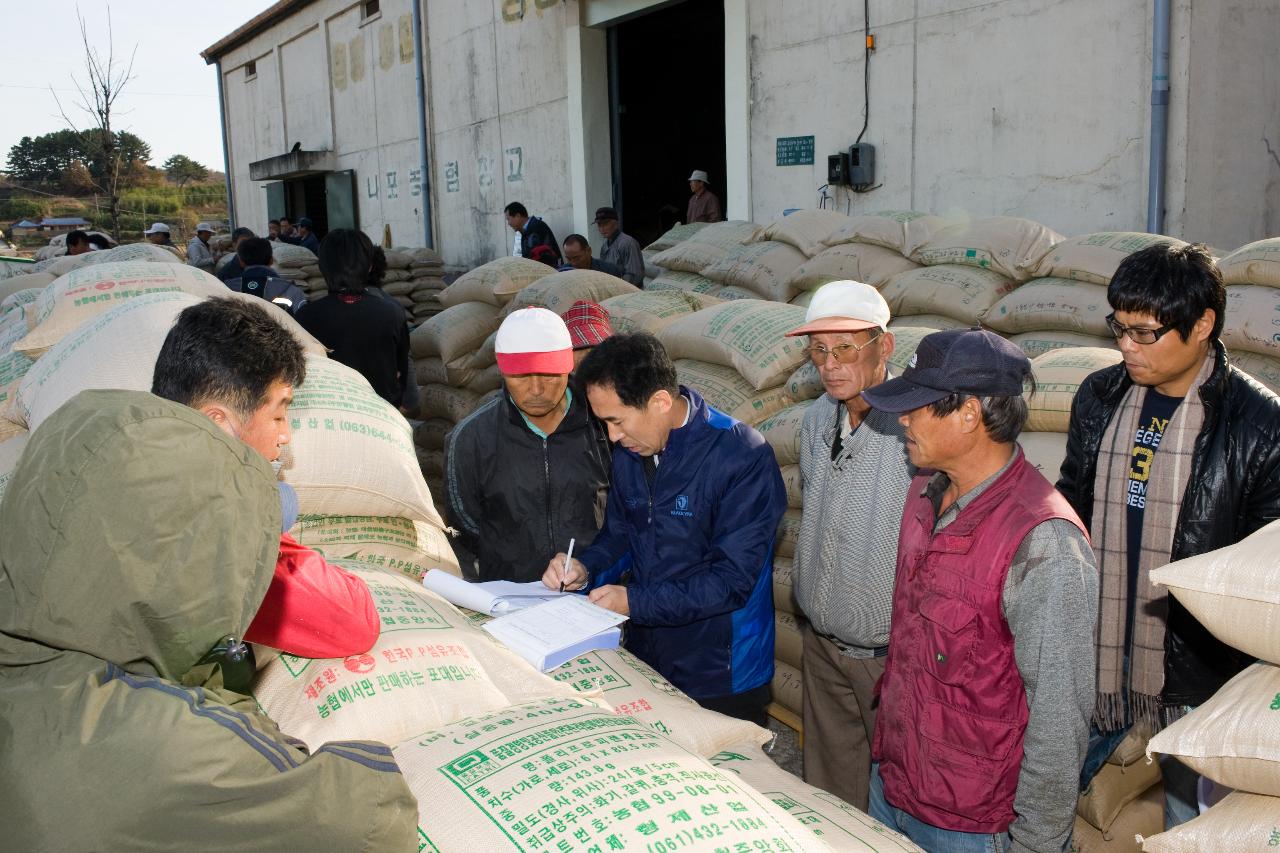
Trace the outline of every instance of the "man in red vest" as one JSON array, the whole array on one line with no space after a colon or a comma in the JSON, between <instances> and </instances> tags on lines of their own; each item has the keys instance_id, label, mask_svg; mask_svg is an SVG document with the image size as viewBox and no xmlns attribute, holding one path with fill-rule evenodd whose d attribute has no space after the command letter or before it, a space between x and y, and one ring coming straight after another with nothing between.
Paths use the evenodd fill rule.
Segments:
<instances>
[{"instance_id":1,"label":"man in red vest","mask_svg":"<svg viewBox=\"0 0 1280 853\"><path fill-rule=\"evenodd\" d=\"M1069 844L1094 698L1094 641L1098 588L1095 561L1077 514L1026 459L1016 440L1029 412L1022 391L1030 376L1030 362L1016 346L991 333L975 329L938 332L924 338L903 375L863 392L863 399L878 409L901 414L910 462L920 470L909 487L899 538L891 632L872 749L870 814L929 850L1061 851Z\"/></svg>"}]
</instances>

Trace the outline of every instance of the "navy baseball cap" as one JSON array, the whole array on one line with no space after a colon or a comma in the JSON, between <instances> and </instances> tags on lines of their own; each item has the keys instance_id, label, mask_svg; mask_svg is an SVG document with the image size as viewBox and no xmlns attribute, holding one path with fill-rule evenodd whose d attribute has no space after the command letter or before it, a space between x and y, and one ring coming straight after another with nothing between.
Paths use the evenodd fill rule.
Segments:
<instances>
[{"instance_id":1,"label":"navy baseball cap","mask_svg":"<svg viewBox=\"0 0 1280 853\"><path fill-rule=\"evenodd\" d=\"M936 402L955 392L975 396L1020 396L1031 370L1030 360L1017 346L995 334L976 328L935 332L923 338L902 375L865 390L861 397L874 408L895 413L904 413Z\"/></svg>"}]
</instances>

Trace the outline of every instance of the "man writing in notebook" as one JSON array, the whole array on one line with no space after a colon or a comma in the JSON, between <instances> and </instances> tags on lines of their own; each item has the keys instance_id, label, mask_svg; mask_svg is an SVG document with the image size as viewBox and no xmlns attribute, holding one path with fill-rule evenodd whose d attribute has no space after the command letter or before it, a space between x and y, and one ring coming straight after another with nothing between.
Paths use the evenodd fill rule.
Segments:
<instances>
[{"instance_id":1,"label":"man writing in notebook","mask_svg":"<svg viewBox=\"0 0 1280 853\"><path fill-rule=\"evenodd\" d=\"M697 392L678 384L675 368L659 341L647 333L616 335L597 345L576 372L595 413L607 426L610 440L616 442L604 525L592 544L572 560L560 553L549 562L542 580L549 588L590 589L591 602L629 617L626 647L706 708L763 724L773 670L772 553L776 528L787 505L785 491L773 451L757 431L710 407Z\"/></svg>"}]
</instances>

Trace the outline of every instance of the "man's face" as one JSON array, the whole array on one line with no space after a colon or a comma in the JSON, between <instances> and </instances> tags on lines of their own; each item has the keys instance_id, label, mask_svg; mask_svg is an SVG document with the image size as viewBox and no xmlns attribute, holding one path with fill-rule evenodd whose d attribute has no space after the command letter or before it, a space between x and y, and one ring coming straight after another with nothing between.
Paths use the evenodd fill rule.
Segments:
<instances>
[{"instance_id":1,"label":"man's face","mask_svg":"<svg viewBox=\"0 0 1280 853\"><path fill-rule=\"evenodd\" d=\"M617 220L601 220L595 224L600 234L607 240L611 239L617 232L619 227Z\"/></svg>"},{"instance_id":2,"label":"man's face","mask_svg":"<svg viewBox=\"0 0 1280 853\"><path fill-rule=\"evenodd\" d=\"M689 185L691 192L695 195L701 194L705 186L704 182L697 180L690 180Z\"/></svg>"},{"instance_id":3,"label":"man's face","mask_svg":"<svg viewBox=\"0 0 1280 853\"><path fill-rule=\"evenodd\" d=\"M1207 342L1215 319L1213 309L1208 309L1196 323L1188 340L1184 341L1176 329L1168 331L1152 344L1137 344L1126 333L1117 340L1128 373L1135 384L1150 386L1164 386L1195 375L1202 363ZM1152 314L1115 311L1115 321L1124 326L1157 329L1163 325Z\"/></svg>"},{"instance_id":4,"label":"man's face","mask_svg":"<svg viewBox=\"0 0 1280 853\"><path fill-rule=\"evenodd\" d=\"M894 341L892 333L884 332L872 340L878 329L852 332L817 333L809 336L809 345L813 354L818 348L825 348L828 352L820 362L814 361L825 390L836 400L847 403L860 395L862 391L883 381L887 362L893 351Z\"/></svg>"},{"instance_id":5,"label":"man's face","mask_svg":"<svg viewBox=\"0 0 1280 853\"><path fill-rule=\"evenodd\" d=\"M265 403L257 409L246 419L240 420L234 413L224 421L216 421L225 431L248 445L270 462L276 461L280 454L280 447L289 443L291 436L288 418L288 409L293 399L292 386L276 379L268 388Z\"/></svg>"},{"instance_id":6,"label":"man's face","mask_svg":"<svg viewBox=\"0 0 1280 853\"><path fill-rule=\"evenodd\" d=\"M589 269L592 258L592 253L590 248L574 242L564 244L564 252L565 260L573 267L577 269Z\"/></svg>"},{"instance_id":7,"label":"man's face","mask_svg":"<svg viewBox=\"0 0 1280 853\"><path fill-rule=\"evenodd\" d=\"M282 219L279 226L279 233L287 236L293 234L294 228L290 220Z\"/></svg>"},{"instance_id":8,"label":"man's face","mask_svg":"<svg viewBox=\"0 0 1280 853\"><path fill-rule=\"evenodd\" d=\"M522 230L524 225L528 217L516 214L506 213L504 215L507 224L512 230L518 232Z\"/></svg>"},{"instance_id":9,"label":"man's face","mask_svg":"<svg viewBox=\"0 0 1280 853\"><path fill-rule=\"evenodd\" d=\"M504 383L513 401L519 409L531 418L539 418L550 414L563 404L568 381L568 374L526 374L504 376Z\"/></svg>"},{"instance_id":10,"label":"man's face","mask_svg":"<svg viewBox=\"0 0 1280 853\"><path fill-rule=\"evenodd\" d=\"M148 242L156 244L162 243L165 236L163 232L155 232L150 234L145 235Z\"/></svg>"},{"instance_id":11,"label":"man's face","mask_svg":"<svg viewBox=\"0 0 1280 853\"><path fill-rule=\"evenodd\" d=\"M609 439L642 456L652 456L660 452L665 446L670 430L668 417L673 401L668 392L662 391L655 393L643 408L635 408L624 404L611 386L588 385L587 394L593 413L607 426Z\"/></svg>"},{"instance_id":12,"label":"man's face","mask_svg":"<svg viewBox=\"0 0 1280 853\"><path fill-rule=\"evenodd\" d=\"M83 241L72 245L68 245L66 255L73 256L89 252L91 247L88 241Z\"/></svg>"},{"instance_id":13,"label":"man's face","mask_svg":"<svg viewBox=\"0 0 1280 853\"><path fill-rule=\"evenodd\" d=\"M207 245L211 236L212 236L212 232L206 231L198 231L197 236L201 242Z\"/></svg>"},{"instance_id":14,"label":"man's face","mask_svg":"<svg viewBox=\"0 0 1280 853\"><path fill-rule=\"evenodd\" d=\"M961 408L943 417L935 416L929 406L920 407L899 416L900 421L906 430L906 447L911 464L919 468L947 468L949 463L957 457L957 439L960 434L960 426L965 408L974 402L968 399Z\"/></svg>"},{"instance_id":15,"label":"man's face","mask_svg":"<svg viewBox=\"0 0 1280 853\"><path fill-rule=\"evenodd\" d=\"M278 238L280 231L280 226L277 224L270 224L268 228L268 234L269 238Z\"/></svg>"}]
</instances>

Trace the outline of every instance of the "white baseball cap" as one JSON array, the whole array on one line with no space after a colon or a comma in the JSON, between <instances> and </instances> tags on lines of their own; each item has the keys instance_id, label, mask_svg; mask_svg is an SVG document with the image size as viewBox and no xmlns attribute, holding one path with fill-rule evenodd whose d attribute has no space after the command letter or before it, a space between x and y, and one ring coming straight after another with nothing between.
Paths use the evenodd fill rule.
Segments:
<instances>
[{"instance_id":1,"label":"white baseball cap","mask_svg":"<svg viewBox=\"0 0 1280 853\"><path fill-rule=\"evenodd\" d=\"M170 227L166 224L161 222L157 222L152 224L149 228L144 231L144 235L148 235L158 233L170 233Z\"/></svg>"},{"instance_id":2,"label":"white baseball cap","mask_svg":"<svg viewBox=\"0 0 1280 853\"><path fill-rule=\"evenodd\" d=\"M708 173L703 170L694 170L688 179L690 181L696 180L705 183L709 183Z\"/></svg>"},{"instance_id":3,"label":"white baseball cap","mask_svg":"<svg viewBox=\"0 0 1280 853\"><path fill-rule=\"evenodd\" d=\"M196 232L208 232L212 233L216 230L212 224L208 222L199 222L196 227Z\"/></svg>"},{"instance_id":4,"label":"white baseball cap","mask_svg":"<svg viewBox=\"0 0 1280 853\"><path fill-rule=\"evenodd\" d=\"M530 307L516 310L504 320L497 333L495 341L496 360L501 373L505 375L548 374L570 374L574 368L572 339L564 320L552 311L539 307Z\"/></svg>"},{"instance_id":5,"label":"white baseball cap","mask_svg":"<svg viewBox=\"0 0 1280 853\"><path fill-rule=\"evenodd\" d=\"M828 282L815 292L807 310L804 325L787 332L785 336L796 336L827 332L853 332L876 328L885 330L890 319L890 309L882 295L874 288L867 284L851 280Z\"/></svg>"}]
</instances>

